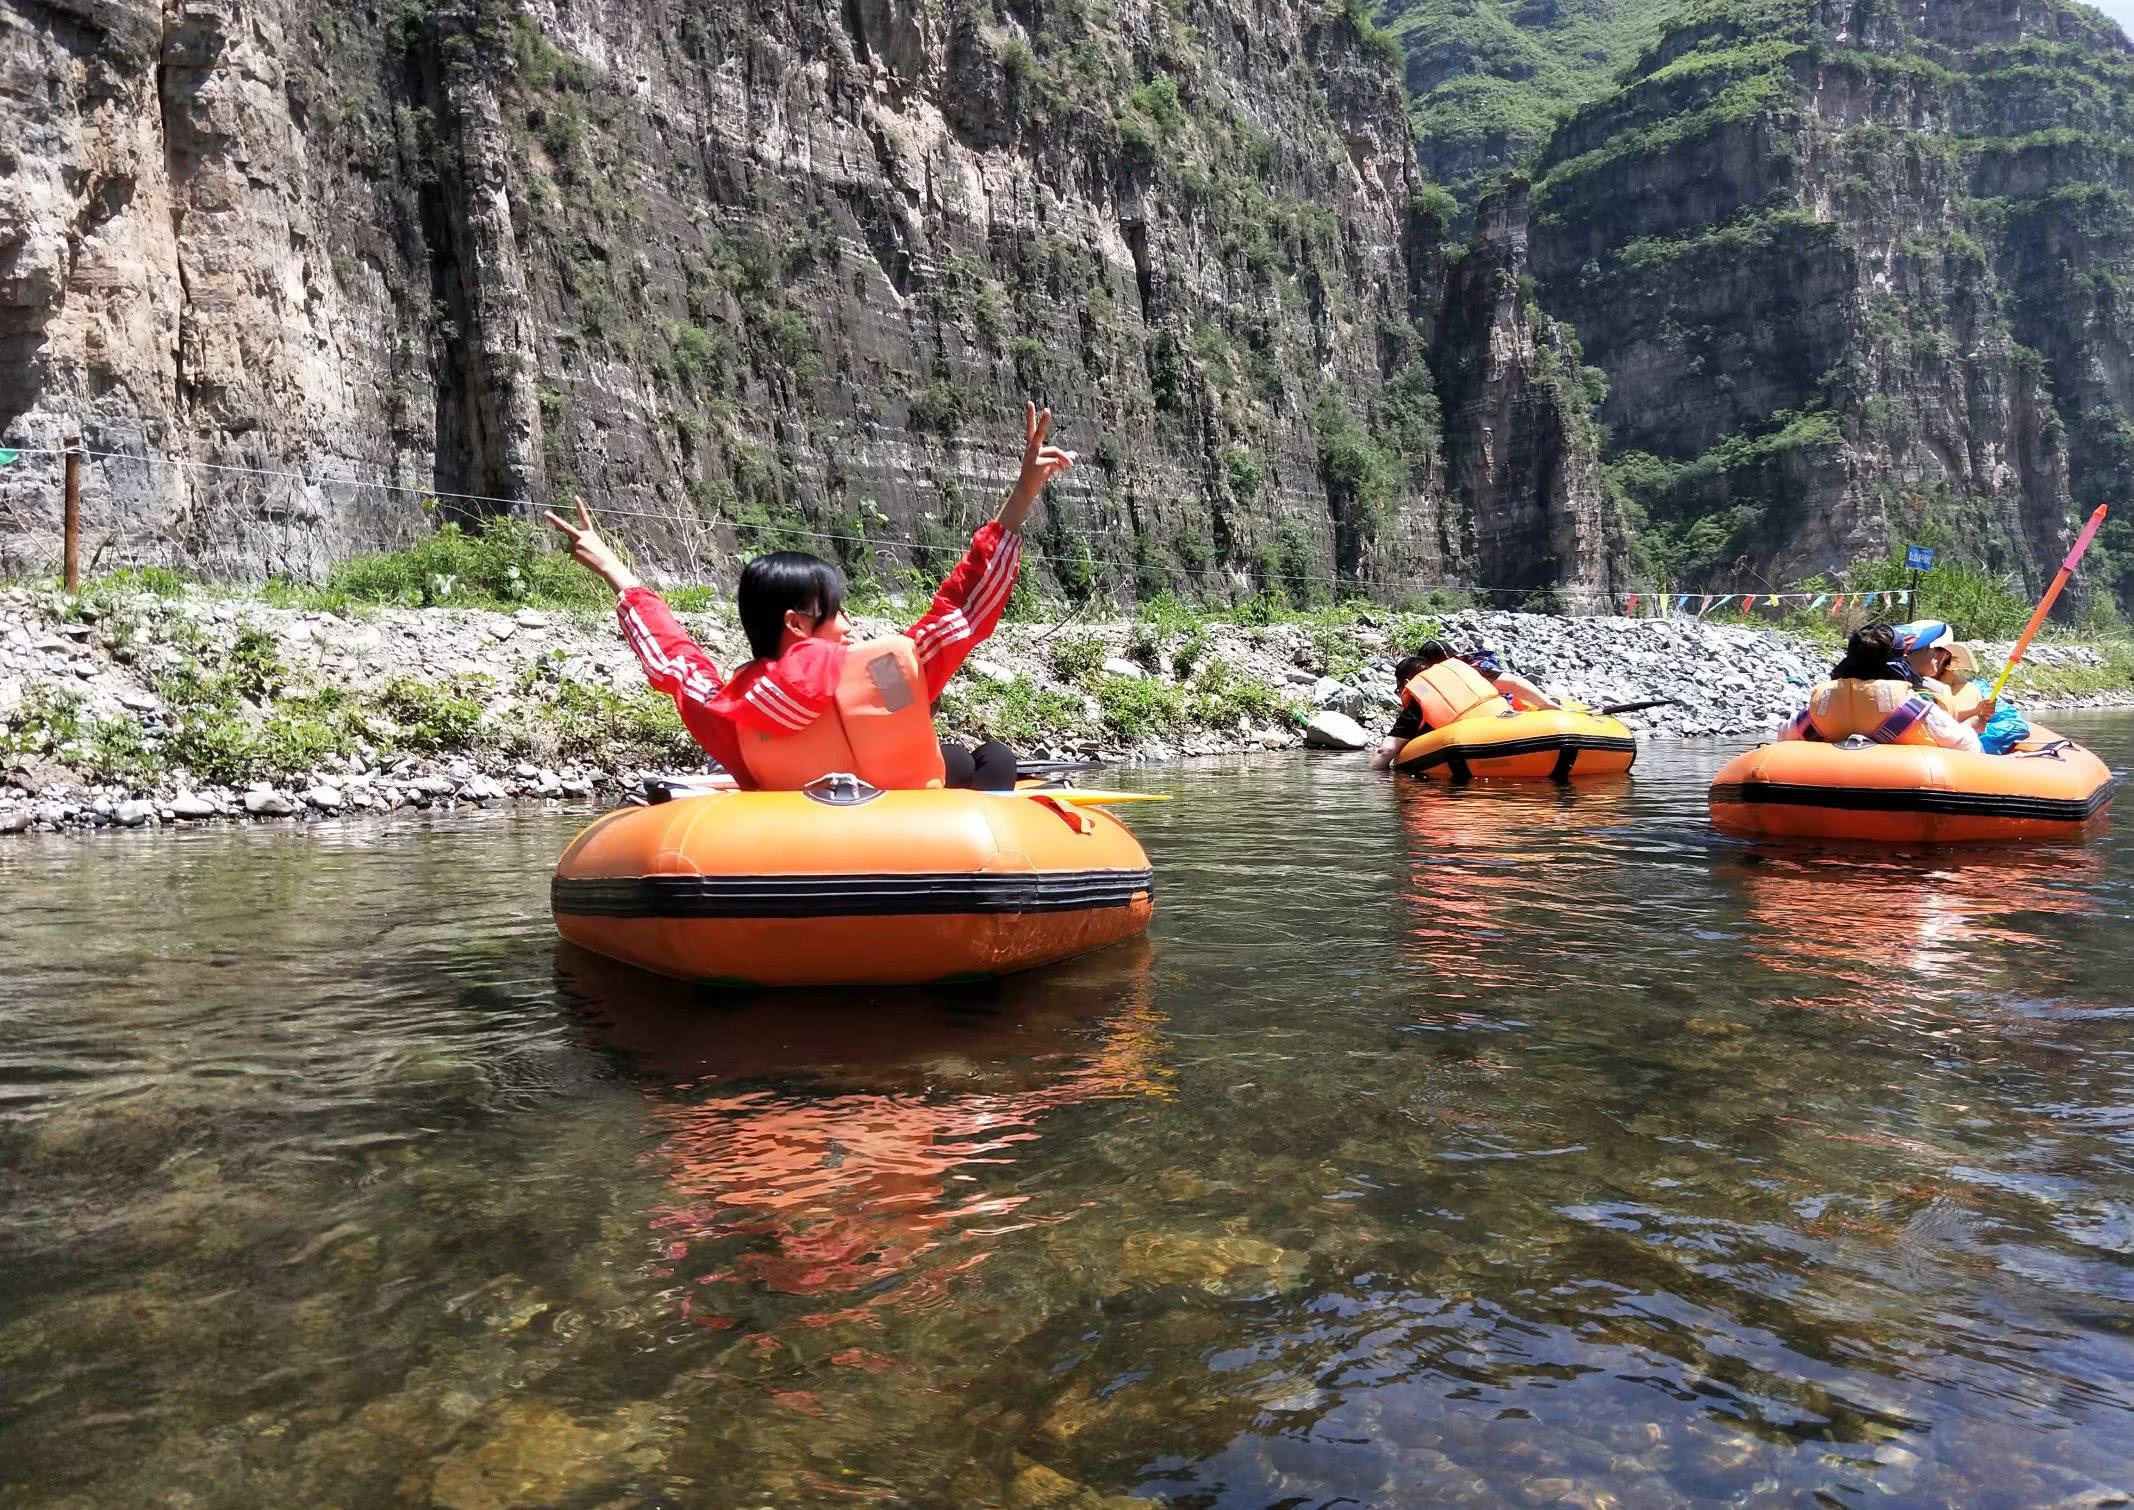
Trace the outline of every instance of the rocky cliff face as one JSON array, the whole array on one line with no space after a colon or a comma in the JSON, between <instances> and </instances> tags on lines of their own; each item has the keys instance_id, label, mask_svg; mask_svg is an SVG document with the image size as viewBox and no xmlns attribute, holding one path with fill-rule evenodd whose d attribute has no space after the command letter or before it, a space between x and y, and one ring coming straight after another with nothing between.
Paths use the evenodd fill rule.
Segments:
<instances>
[{"instance_id":1,"label":"rocky cliff face","mask_svg":"<svg viewBox=\"0 0 2134 1510\"><path fill-rule=\"evenodd\" d=\"M1541 311L1530 289L1528 208L1524 191L1516 187L1482 202L1473 244L1451 270L1438 342L1436 375L1448 415L1446 457L1455 494L1475 500L1472 560L1483 584L1528 587L1575 579L1581 562L1627 560L1629 544L1621 512L1601 507L1568 507L1560 500L1600 498L1602 434L1590 415L1602 387L1597 370L1584 367L1581 344L1569 328Z\"/></svg>"},{"instance_id":2,"label":"rocky cliff face","mask_svg":"<svg viewBox=\"0 0 2134 1510\"><path fill-rule=\"evenodd\" d=\"M2128 290L2134 289L2134 53L2116 29L2081 7L1993 0L1761 0L1704 7L1647 51L1616 92L1566 118L1534 163L1532 255L1543 307L1570 324L1607 378L1612 478L1646 515L1647 566L1688 587L1805 577L1911 539L1953 546L1990 569L2037 585L2065 541L2076 506L2124 496L2134 477Z\"/></svg>"},{"instance_id":3,"label":"rocky cliff face","mask_svg":"<svg viewBox=\"0 0 2134 1510\"><path fill-rule=\"evenodd\" d=\"M8 443L52 447L76 423L91 448L198 464L92 463L90 546L118 560L175 559L228 574L308 573L355 549L402 542L427 527L423 490L478 495L447 510L501 511L581 488L644 560L689 571L771 543L817 549L873 575L935 570L1005 485L1023 394L1054 404L1085 461L1033 542L1038 568L1064 592L1315 590L1331 574L1388 587L1466 580L1479 568L1515 586L1605 588L1623 567L1589 449L1584 389L1543 371L1560 344L1517 295L1519 250L1503 239L1459 259L1425 210L1396 79L1353 18L1308 0L839 0L592 6L581 0L169 0L0 0L11 43L0 65L0 426ZM0 567L50 565L56 464L33 454L0 475Z\"/></svg>"}]
</instances>

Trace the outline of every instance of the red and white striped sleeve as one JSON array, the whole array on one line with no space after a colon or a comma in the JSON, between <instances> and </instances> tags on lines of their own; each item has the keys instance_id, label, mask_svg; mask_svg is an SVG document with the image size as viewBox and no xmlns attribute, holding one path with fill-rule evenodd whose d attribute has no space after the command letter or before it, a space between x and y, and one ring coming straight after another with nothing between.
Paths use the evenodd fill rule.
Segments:
<instances>
[{"instance_id":1,"label":"red and white striped sleeve","mask_svg":"<svg viewBox=\"0 0 2134 1510\"><path fill-rule=\"evenodd\" d=\"M718 710L741 726L774 735L796 733L808 727L834 699L847 648L841 643L809 638L793 645L775 663L754 662L737 674Z\"/></svg>"},{"instance_id":2,"label":"red and white striped sleeve","mask_svg":"<svg viewBox=\"0 0 2134 1510\"><path fill-rule=\"evenodd\" d=\"M938 698L967 655L996 628L1008 604L1018 573L1022 547L1021 531L1006 530L996 521L985 524L975 534L968 552L938 590L926 614L906 632L915 644L927 679L929 699Z\"/></svg>"},{"instance_id":3,"label":"red and white striped sleeve","mask_svg":"<svg viewBox=\"0 0 2134 1510\"><path fill-rule=\"evenodd\" d=\"M709 713L724 684L724 678L707 653L687 634L659 595L642 586L628 589L618 599L617 614L627 644L637 656L652 687L673 696L685 712L692 707Z\"/></svg>"}]
</instances>

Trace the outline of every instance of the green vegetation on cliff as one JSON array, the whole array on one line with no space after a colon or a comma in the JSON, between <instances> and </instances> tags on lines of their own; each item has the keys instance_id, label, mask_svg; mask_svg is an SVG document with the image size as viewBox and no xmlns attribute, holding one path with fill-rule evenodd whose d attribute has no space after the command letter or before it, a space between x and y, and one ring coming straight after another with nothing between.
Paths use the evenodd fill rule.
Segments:
<instances>
[{"instance_id":1,"label":"green vegetation on cliff","mask_svg":"<svg viewBox=\"0 0 2134 1510\"><path fill-rule=\"evenodd\" d=\"M1564 113L1611 90L1616 74L1659 36L1668 19L1682 7L1674 0L1383 0L1379 16L1403 51L1419 153L1432 176L1450 185L1463 204L1470 205L1494 175L1525 161L1547 140Z\"/></svg>"}]
</instances>

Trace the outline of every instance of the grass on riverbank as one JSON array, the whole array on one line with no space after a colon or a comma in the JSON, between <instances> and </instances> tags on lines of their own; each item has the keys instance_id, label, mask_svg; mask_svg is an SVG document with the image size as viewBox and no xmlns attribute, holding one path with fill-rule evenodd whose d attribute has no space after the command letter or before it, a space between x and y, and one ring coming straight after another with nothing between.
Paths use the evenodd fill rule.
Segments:
<instances>
[{"instance_id":1,"label":"grass on riverbank","mask_svg":"<svg viewBox=\"0 0 2134 1510\"><path fill-rule=\"evenodd\" d=\"M157 642L168 664L147 680L165 714L148 722L129 714L92 717L78 691L33 688L12 711L0 716L0 762L49 761L93 780L144 788L196 784L242 787L258 781L298 782L331 761L351 758L485 756L617 766L700 765L702 756L668 698L647 688L626 694L564 675L560 651L529 664L508 689L487 675L466 675L441 684L405 675L366 690L302 682L280 658L273 636L249 625L219 648L182 616L167 616L148 630L124 613L92 610L107 646Z\"/></svg>"},{"instance_id":2,"label":"grass on riverbank","mask_svg":"<svg viewBox=\"0 0 2134 1510\"><path fill-rule=\"evenodd\" d=\"M2028 659L2019 667L2012 681L2010 696L2019 702L2050 703L2100 696L2134 695L2134 641L2120 641L2091 644L2105 658L2103 665L2046 665ZM1980 680L1989 686L2001 668L1998 664L1982 667Z\"/></svg>"}]
</instances>

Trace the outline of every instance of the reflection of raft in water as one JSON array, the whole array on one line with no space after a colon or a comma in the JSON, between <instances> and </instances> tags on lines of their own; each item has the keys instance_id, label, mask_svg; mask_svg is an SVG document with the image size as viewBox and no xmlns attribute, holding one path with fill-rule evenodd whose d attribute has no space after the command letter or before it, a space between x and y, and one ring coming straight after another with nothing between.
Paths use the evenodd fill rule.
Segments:
<instances>
[{"instance_id":1,"label":"reflection of raft in water","mask_svg":"<svg viewBox=\"0 0 2134 1510\"><path fill-rule=\"evenodd\" d=\"M1423 777L1443 777L1456 783L1474 779L1561 780L1622 774L1632 767L1637 746L1629 728L1618 719L1574 707L1464 718L1410 740L1396 758L1395 769Z\"/></svg>"},{"instance_id":2,"label":"reflection of raft in water","mask_svg":"<svg viewBox=\"0 0 2134 1510\"><path fill-rule=\"evenodd\" d=\"M845 792L715 792L608 814L581 833L557 863L551 901L560 933L585 949L677 978L762 985L911 984L1000 975L1051 963L1141 934L1153 910L1148 857L1129 829L1093 803L1104 795L1040 787L1009 793L936 790L880 792L865 787Z\"/></svg>"},{"instance_id":3,"label":"reflection of raft in water","mask_svg":"<svg viewBox=\"0 0 2134 1510\"><path fill-rule=\"evenodd\" d=\"M1905 744L1845 748L1811 741L1781 741L1743 753L1722 767L1708 796L1713 820L1721 830L1752 835L1864 840L1895 843L1977 842L2078 836L2106 814L2115 783L2110 770L2092 752L2041 727L2017 751L2000 756Z\"/></svg>"}]
</instances>

